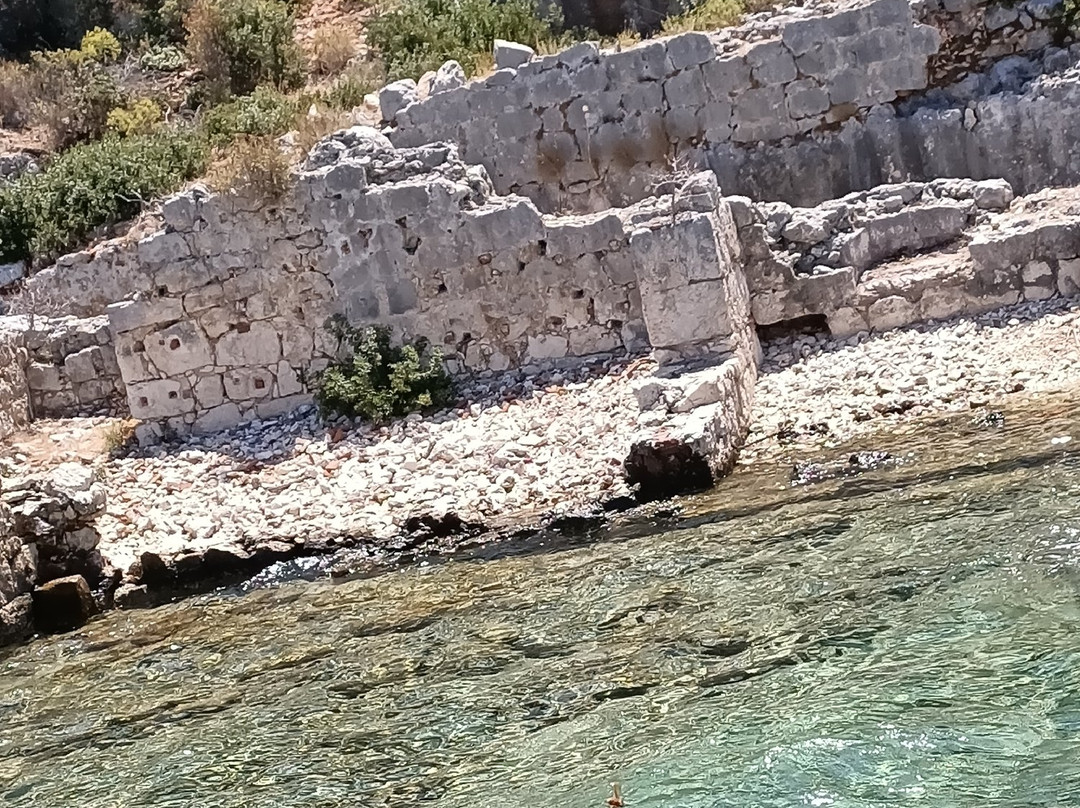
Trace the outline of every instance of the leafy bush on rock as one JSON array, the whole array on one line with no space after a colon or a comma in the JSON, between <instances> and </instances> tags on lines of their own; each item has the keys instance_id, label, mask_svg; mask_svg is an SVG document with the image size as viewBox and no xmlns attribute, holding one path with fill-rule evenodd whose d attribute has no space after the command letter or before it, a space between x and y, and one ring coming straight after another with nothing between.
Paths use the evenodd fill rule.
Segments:
<instances>
[{"instance_id":1,"label":"leafy bush on rock","mask_svg":"<svg viewBox=\"0 0 1080 808\"><path fill-rule=\"evenodd\" d=\"M252 92L260 84L269 83L283 90L299 87L303 79L304 67L301 53L294 39L294 22L291 7L283 0L197 0L184 20L187 33L187 48L192 61L209 81L224 94L244 95Z\"/></svg>"},{"instance_id":2,"label":"leafy bush on rock","mask_svg":"<svg viewBox=\"0 0 1080 808\"><path fill-rule=\"evenodd\" d=\"M393 344L391 328L384 326L357 328L352 326L339 314L328 322L328 329L350 356L334 362L312 380L316 401L323 415L357 417L378 423L416 411L445 406L452 400L453 390L451 379L445 371L441 351L430 348L428 341L423 339L397 346Z\"/></svg>"},{"instance_id":3,"label":"leafy bush on rock","mask_svg":"<svg viewBox=\"0 0 1080 808\"><path fill-rule=\"evenodd\" d=\"M25 175L0 190L0 262L53 257L84 242L97 229L136 215L143 203L155 196L179 187L184 181L198 176L206 166L207 148L204 138L190 131L177 130L124 138L109 136L100 141L71 148L54 158L42 173Z\"/></svg>"},{"instance_id":4,"label":"leafy bush on rock","mask_svg":"<svg viewBox=\"0 0 1080 808\"><path fill-rule=\"evenodd\" d=\"M502 38L536 47L553 33L551 23L541 19L535 0L403 0L388 12L372 17L367 28L367 41L378 51L385 63L389 79L418 78L427 70L435 70L448 60L457 60L470 75L489 58L494 38Z\"/></svg>"}]
</instances>

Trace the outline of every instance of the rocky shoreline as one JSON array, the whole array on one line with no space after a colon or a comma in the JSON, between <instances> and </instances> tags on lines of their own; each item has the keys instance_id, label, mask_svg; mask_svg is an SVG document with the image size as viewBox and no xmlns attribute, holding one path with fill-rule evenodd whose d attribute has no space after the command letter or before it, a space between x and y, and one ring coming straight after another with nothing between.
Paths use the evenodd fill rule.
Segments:
<instances>
[{"instance_id":1,"label":"rocky shoreline","mask_svg":"<svg viewBox=\"0 0 1080 808\"><path fill-rule=\"evenodd\" d=\"M93 575L98 608L148 606L225 581L244 580L275 563L320 556L299 566L309 575L367 573L426 558L457 554L513 537L521 539L546 528L573 533L603 524L611 513L639 505L622 469L636 434L663 418L641 404L642 391L656 378L651 359L607 357L567 370L500 374L462 387L460 405L427 418L416 415L382 428L340 421L325 424L312 409L209 436L109 454L85 438L114 422L93 418L37 426L53 445L92 448L54 451L53 459L90 465L107 500L94 520L101 568ZM1054 299L1004 308L978 317L839 339L811 333L789 335L766 343L749 437L739 463L792 462L837 445L934 414L989 407L1006 396L1033 395L1080 385L1080 300ZM42 462L39 444L14 442L4 476L23 476ZM75 603L85 604L84 593L71 591Z\"/></svg>"}]
</instances>

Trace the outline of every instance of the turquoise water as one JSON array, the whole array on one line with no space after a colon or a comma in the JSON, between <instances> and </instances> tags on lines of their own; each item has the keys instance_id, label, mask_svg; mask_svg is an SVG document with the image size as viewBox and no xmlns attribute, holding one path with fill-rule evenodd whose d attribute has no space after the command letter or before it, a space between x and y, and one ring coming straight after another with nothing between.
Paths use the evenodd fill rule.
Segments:
<instances>
[{"instance_id":1,"label":"turquoise water","mask_svg":"<svg viewBox=\"0 0 1080 808\"><path fill-rule=\"evenodd\" d=\"M581 541L552 540L521 554L423 567L345 583L293 583L240 596L209 596L150 611L108 614L78 633L38 640L0 658L0 795L5 805L170 808L385 806L601 808L616 779L629 806L644 808L1080 806L1080 462L1071 401L1008 416L1004 429L977 429L962 421L933 425L890 441L904 463L844 480L792 488L785 467L744 469L709 495L684 500L682 520L630 521Z\"/></svg>"}]
</instances>

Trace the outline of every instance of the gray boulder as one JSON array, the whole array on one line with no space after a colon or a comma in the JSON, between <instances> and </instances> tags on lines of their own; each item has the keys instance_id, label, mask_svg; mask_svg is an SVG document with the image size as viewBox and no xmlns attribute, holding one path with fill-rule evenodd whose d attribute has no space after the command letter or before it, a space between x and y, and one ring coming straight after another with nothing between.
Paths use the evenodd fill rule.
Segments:
<instances>
[{"instance_id":1,"label":"gray boulder","mask_svg":"<svg viewBox=\"0 0 1080 808\"><path fill-rule=\"evenodd\" d=\"M378 93L380 110L384 120L391 123L395 120L398 113L406 107L418 100L417 83L411 79L403 79L391 83L382 88Z\"/></svg>"},{"instance_id":2,"label":"gray boulder","mask_svg":"<svg viewBox=\"0 0 1080 808\"><path fill-rule=\"evenodd\" d=\"M516 68L525 63L535 56L535 50L529 46L500 39L494 39L493 53L496 69L511 68Z\"/></svg>"},{"instance_id":3,"label":"gray boulder","mask_svg":"<svg viewBox=\"0 0 1080 808\"><path fill-rule=\"evenodd\" d=\"M456 89L467 83L465 73L461 65L456 61L450 60L445 63L439 68L431 82L430 93L432 95Z\"/></svg>"}]
</instances>

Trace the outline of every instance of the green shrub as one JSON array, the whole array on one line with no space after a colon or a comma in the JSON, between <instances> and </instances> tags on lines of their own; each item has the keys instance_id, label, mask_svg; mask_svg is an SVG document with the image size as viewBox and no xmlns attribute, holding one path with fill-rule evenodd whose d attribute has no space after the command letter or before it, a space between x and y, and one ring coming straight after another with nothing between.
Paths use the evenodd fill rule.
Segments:
<instances>
[{"instance_id":1,"label":"green shrub","mask_svg":"<svg viewBox=\"0 0 1080 808\"><path fill-rule=\"evenodd\" d=\"M291 8L282 0L197 0L185 19L188 52L192 61L212 84L236 95L244 95L252 92L260 84L269 83L283 90L295 88L302 83L304 75L303 59L294 38L294 23Z\"/></svg>"},{"instance_id":2,"label":"green shrub","mask_svg":"<svg viewBox=\"0 0 1080 808\"><path fill-rule=\"evenodd\" d=\"M109 130L125 137L148 134L154 130L162 117L162 111L160 105L152 99L146 98L140 98L124 107L117 107L110 112L107 119L107 126Z\"/></svg>"},{"instance_id":3,"label":"green shrub","mask_svg":"<svg viewBox=\"0 0 1080 808\"><path fill-rule=\"evenodd\" d=\"M508 39L535 47L552 34L552 22L540 19L535 0L403 0L400 4L368 21L367 41L382 56L390 81L406 77L417 78L426 71L436 69L449 59L457 60L469 74L473 73L479 64L489 58L494 38Z\"/></svg>"},{"instance_id":4,"label":"green shrub","mask_svg":"<svg viewBox=\"0 0 1080 808\"><path fill-rule=\"evenodd\" d=\"M81 42L79 51L83 57L92 61L102 63L111 63L119 59L122 51L119 40L109 31L99 27L96 27L84 35Z\"/></svg>"},{"instance_id":5,"label":"green shrub","mask_svg":"<svg viewBox=\"0 0 1080 808\"><path fill-rule=\"evenodd\" d=\"M54 158L42 173L24 176L0 189L0 260L9 261L36 258L48 258L78 246L97 228L134 216L146 200L179 187L187 180L199 175L205 168L207 156L206 140L191 131L175 130L123 139L111 135L100 141L71 148Z\"/></svg>"},{"instance_id":6,"label":"green shrub","mask_svg":"<svg viewBox=\"0 0 1080 808\"><path fill-rule=\"evenodd\" d=\"M186 64L186 55L182 49L173 45L163 45L150 47L140 58L140 65L143 69L164 72L174 72L183 68Z\"/></svg>"},{"instance_id":7,"label":"green shrub","mask_svg":"<svg viewBox=\"0 0 1080 808\"><path fill-rule=\"evenodd\" d=\"M356 329L338 314L327 323L328 330L352 356L334 362L312 380L316 402L324 416L343 415L378 422L419 410L446 406L453 398L452 382L444 369L440 350L429 350L429 343L423 339L396 347L391 341L391 329L383 325Z\"/></svg>"},{"instance_id":8,"label":"green shrub","mask_svg":"<svg viewBox=\"0 0 1080 808\"><path fill-rule=\"evenodd\" d=\"M237 135L267 136L280 135L291 129L298 113L297 102L291 99L269 86L259 86L252 94L210 109L204 117L204 127L214 144L224 144Z\"/></svg>"}]
</instances>

